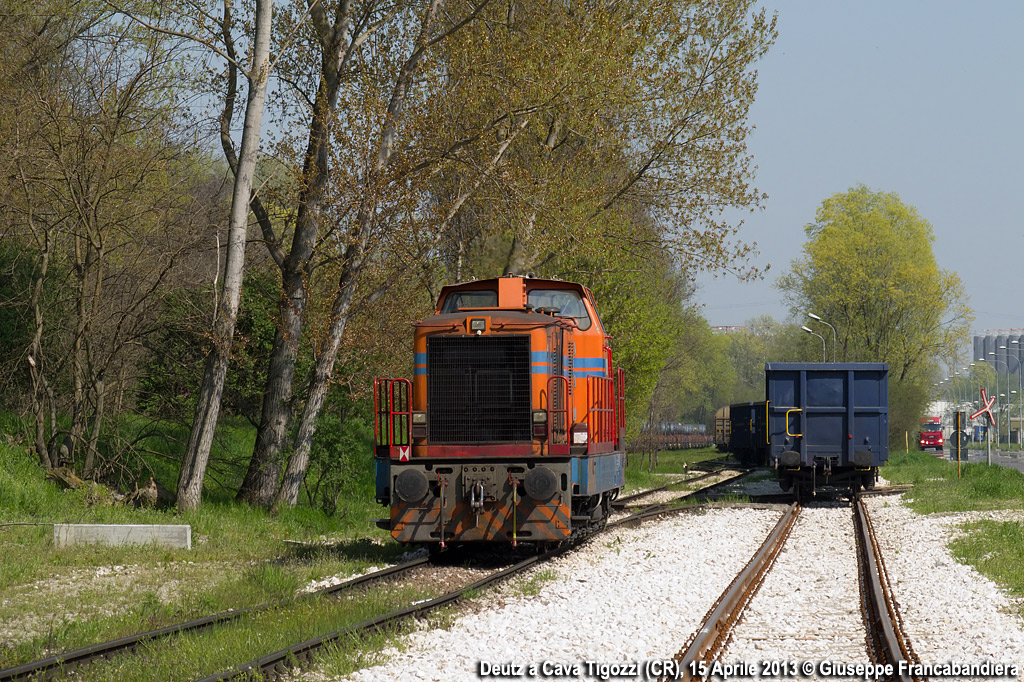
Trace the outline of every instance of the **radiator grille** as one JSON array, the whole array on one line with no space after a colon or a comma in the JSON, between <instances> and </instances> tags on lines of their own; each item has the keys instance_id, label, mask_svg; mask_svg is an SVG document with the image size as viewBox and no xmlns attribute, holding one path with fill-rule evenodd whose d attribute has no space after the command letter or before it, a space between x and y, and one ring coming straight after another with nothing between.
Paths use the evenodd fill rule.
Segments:
<instances>
[{"instance_id":1,"label":"radiator grille","mask_svg":"<svg viewBox=\"0 0 1024 682\"><path fill-rule=\"evenodd\" d=\"M427 339L428 407L429 442L437 444L493 442L520 442L532 440L531 419L531 364L530 341L529 336L488 336L464 337L442 336Z\"/></svg>"}]
</instances>

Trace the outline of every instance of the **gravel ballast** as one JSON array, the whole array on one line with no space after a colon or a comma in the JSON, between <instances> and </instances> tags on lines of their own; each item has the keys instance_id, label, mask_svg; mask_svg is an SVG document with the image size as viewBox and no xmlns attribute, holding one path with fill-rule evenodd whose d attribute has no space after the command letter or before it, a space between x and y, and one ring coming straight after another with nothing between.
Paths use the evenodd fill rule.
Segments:
<instances>
[{"instance_id":1,"label":"gravel ballast","mask_svg":"<svg viewBox=\"0 0 1024 682\"><path fill-rule=\"evenodd\" d=\"M462 616L450 630L418 631L409 636L405 651L390 651L391 660L385 665L366 669L346 678L353 681L408 680L548 679L598 679L597 674L587 674L586 661L609 666L672 656L680 649L715 600L757 548L781 515L774 510L712 510L704 514L687 514L607 533L582 548L544 567L558 572L554 579L544 584L536 596L514 595L514 585L507 590L503 605ZM542 674L545 662L550 667L563 664L565 674ZM486 675L487 667L505 665L509 675ZM529 676L529 665L537 664L537 675ZM524 667L520 676L508 665ZM619 679L644 679L640 674Z\"/></svg>"},{"instance_id":2,"label":"gravel ballast","mask_svg":"<svg viewBox=\"0 0 1024 682\"><path fill-rule=\"evenodd\" d=\"M1014 611L1010 602L998 587L971 567L957 562L951 555L947 546L951 539L961 533L960 524L980 518L1006 518L1006 512L972 512L943 515L918 515L901 504L899 497L866 499L880 547L884 555L894 595L900 605L906 632L922 663L980 664L986 662L1014 664L1024 669L1024 631L1021 617ZM1023 669L1015 679L1024 680ZM953 677L944 679L977 679L981 678Z\"/></svg>"},{"instance_id":3,"label":"gravel ballast","mask_svg":"<svg viewBox=\"0 0 1024 682\"><path fill-rule=\"evenodd\" d=\"M395 680L645 680L644 662L670 658L684 645L720 593L759 546L782 513L776 509L714 509L619 530L594 540L586 547L538 570L555 574L533 595L524 595L521 581L480 597L472 611L458 618L449 629L418 630L404 639L403 650L386 650L387 662L343 678L348 682ZM864 679L854 675L821 675L820 661L867 664L860 611L851 508L846 501L807 507L722 660L734 666L728 679ZM976 515L921 516L908 511L895 496L867 500L908 633L921 660L927 664L980 664L985 662L1019 666L1017 675L982 677L948 676L931 679L1024 679L1024 622L998 588L971 568L955 562L946 546L962 521L975 519ZM763 674L763 661L798 665L797 674ZM635 671L626 666L614 677L609 667L640 662ZM814 663L810 675L801 666Z\"/></svg>"}]
</instances>

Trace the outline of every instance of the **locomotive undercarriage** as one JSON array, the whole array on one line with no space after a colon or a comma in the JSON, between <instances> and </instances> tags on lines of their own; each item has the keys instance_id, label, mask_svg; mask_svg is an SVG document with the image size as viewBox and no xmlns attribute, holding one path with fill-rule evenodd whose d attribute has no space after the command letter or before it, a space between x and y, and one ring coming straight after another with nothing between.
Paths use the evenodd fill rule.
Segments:
<instances>
[{"instance_id":1,"label":"locomotive undercarriage","mask_svg":"<svg viewBox=\"0 0 1024 682\"><path fill-rule=\"evenodd\" d=\"M569 540L582 533L602 528L606 523L617 488L592 495L573 495L572 464L569 459L546 459L538 462L502 461L463 463L456 461L434 461L425 465L415 462L390 463L391 517L378 522L379 526L389 530L398 542L442 545L486 541L506 541L514 545L521 542L553 544Z\"/></svg>"}]
</instances>

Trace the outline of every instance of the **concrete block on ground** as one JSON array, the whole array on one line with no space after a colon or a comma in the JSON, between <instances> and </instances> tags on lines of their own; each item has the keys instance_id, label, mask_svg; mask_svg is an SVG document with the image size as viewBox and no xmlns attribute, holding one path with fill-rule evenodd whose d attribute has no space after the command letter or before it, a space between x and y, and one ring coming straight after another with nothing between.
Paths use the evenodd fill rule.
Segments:
<instances>
[{"instance_id":1,"label":"concrete block on ground","mask_svg":"<svg viewBox=\"0 0 1024 682\"><path fill-rule=\"evenodd\" d=\"M58 548L82 544L94 543L110 545L139 545L156 544L163 547L182 549L191 549L191 525L111 524L54 524L54 543Z\"/></svg>"}]
</instances>

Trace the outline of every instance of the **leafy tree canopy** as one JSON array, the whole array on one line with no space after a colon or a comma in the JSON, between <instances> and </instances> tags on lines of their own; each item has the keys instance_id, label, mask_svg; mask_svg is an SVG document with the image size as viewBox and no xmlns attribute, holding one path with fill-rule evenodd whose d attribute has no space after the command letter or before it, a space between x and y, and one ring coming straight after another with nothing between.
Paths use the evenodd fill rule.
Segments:
<instances>
[{"instance_id":1,"label":"leafy tree canopy","mask_svg":"<svg viewBox=\"0 0 1024 682\"><path fill-rule=\"evenodd\" d=\"M935 239L931 225L894 193L875 192L862 184L826 199L817 211L815 222L805 227L808 238L801 256L793 261L791 271L779 279L777 286L786 293L795 316L812 309L837 330L837 360L842 361L884 361L890 365L890 425L893 433L912 430L925 405L940 359L953 366L959 349L965 345L972 314L966 302L963 286L957 275L937 267L932 248Z\"/></svg>"}]
</instances>

